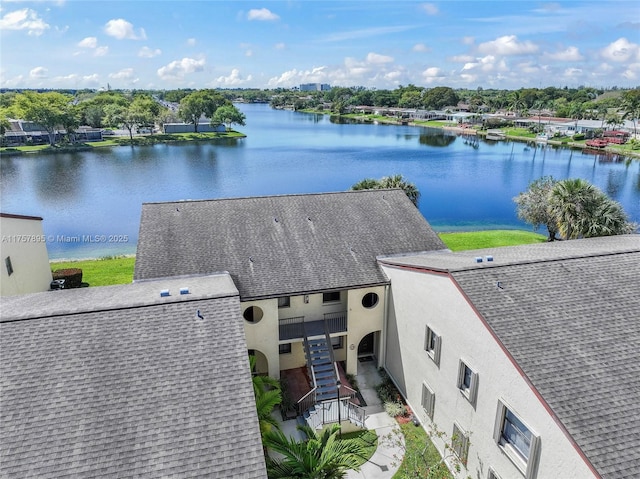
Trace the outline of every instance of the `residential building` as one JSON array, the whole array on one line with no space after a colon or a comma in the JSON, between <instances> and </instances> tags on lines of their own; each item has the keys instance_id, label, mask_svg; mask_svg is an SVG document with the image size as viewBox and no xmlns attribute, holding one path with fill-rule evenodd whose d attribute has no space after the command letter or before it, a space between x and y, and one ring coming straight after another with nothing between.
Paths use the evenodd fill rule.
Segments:
<instances>
[{"instance_id":1,"label":"residential building","mask_svg":"<svg viewBox=\"0 0 640 479\"><path fill-rule=\"evenodd\" d=\"M640 469L636 432L640 427L640 376L634 372L639 359L640 319L640 235L628 235L455 253L436 252L380 258L381 267L392 283L386 332L385 366L421 422L462 439L454 448L467 465L459 477L500 478L626 479L638 477ZM436 440L437 447L444 453L444 441Z\"/></svg>"},{"instance_id":2,"label":"residential building","mask_svg":"<svg viewBox=\"0 0 640 479\"><path fill-rule=\"evenodd\" d=\"M193 133L195 128L193 123L165 123L163 126L163 131L165 134L180 133ZM218 125L211 125L209 119L201 119L198 124L198 132L225 132L226 130L225 125L222 124Z\"/></svg>"},{"instance_id":3,"label":"residential building","mask_svg":"<svg viewBox=\"0 0 640 479\"><path fill-rule=\"evenodd\" d=\"M4 213L0 213L0 230L2 237L1 250L2 262L0 281L0 296L23 294L49 290L52 277L46 245L46 238L44 234L42 224L43 218L39 217Z\"/></svg>"},{"instance_id":4,"label":"residential building","mask_svg":"<svg viewBox=\"0 0 640 479\"><path fill-rule=\"evenodd\" d=\"M1 298L0 333L0 476L4 478L36 478L84 477L107 478L134 477L146 478L169 477L234 477L267 479L244 336L238 292L228 274L212 275L138 282L127 285L54 291Z\"/></svg>"},{"instance_id":5,"label":"residential building","mask_svg":"<svg viewBox=\"0 0 640 479\"><path fill-rule=\"evenodd\" d=\"M330 91L332 87L328 84L320 83L307 83L305 84L300 84L299 89L301 91Z\"/></svg>"}]
</instances>

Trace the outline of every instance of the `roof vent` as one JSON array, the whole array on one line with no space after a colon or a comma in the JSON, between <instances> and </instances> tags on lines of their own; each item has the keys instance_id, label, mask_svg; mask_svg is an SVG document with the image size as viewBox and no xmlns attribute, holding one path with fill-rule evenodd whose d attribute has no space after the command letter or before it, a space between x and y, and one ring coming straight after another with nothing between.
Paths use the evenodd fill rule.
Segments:
<instances>
[{"instance_id":1,"label":"roof vent","mask_svg":"<svg viewBox=\"0 0 640 479\"><path fill-rule=\"evenodd\" d=\"M483 258L479 256L477 257L475 257L475 262L477 263L481 263L483 262Z\"/></svg>"},{"instance_id":2,"label":"roof vent","mask_svg":"<svg viewBox=\"0 0 640 479\"><path fill-rule=\"evenodd\" d=\"M505 289L504 288L501 282L502 281L497 281L496 283L496 287L501 290Z\"/></svg>"},{"instance_id":3,"label":"roof vent","mask_svg":"<svg viewBox=\"0 0 640 479\"><path fill-rule=\"evenodd\" d=\"M160 296L162 297L166 297L170 296L170 293L168 289L164 289L160 291Z\"/></svg>"},{"instance_id":4,"label":"roof vent","mask_svg":"<svg viewBox=\"0 0 640 479\"><path fill-rule=\"evenodd\" d=\"M488 254L485 258L487 262L493 262L493 256L489 255Z\"/></svg>"},{"instance_id":5,"label":"roof vent","mask_svg":"<svg viewBox=\"0 0 640 479\"><path fill-rule=\"evenodd\" d=\"M279 222L277 217L275 217L274 220L277 224Z\"/></svg>"},{"instance_id":6,"label":"roof vent","mask_svg":"<svg viewBox=\"0 0 640 479\"><path fill-rule=\"evenodd\" d=\"M196 312L196 317L202 320L203 318L204 320L204 317L199 309Z\"/></svg>"},{"instance_id":7,"label":"roof vent","mask_svg":"<svg viewBox=\"0 0 640 479\"><path fill-rule=\"evenodd\" d=\"M181 288L180 289L180 295L185 295L190 294L190 291L188 287L183 287Z\"/></svg>"}]
</instances>

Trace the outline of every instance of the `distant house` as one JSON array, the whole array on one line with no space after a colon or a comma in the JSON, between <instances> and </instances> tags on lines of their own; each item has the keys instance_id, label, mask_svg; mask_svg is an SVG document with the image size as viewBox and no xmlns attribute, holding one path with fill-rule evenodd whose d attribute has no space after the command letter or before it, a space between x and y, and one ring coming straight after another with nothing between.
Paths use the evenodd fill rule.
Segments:
<instances>
[{"instance_id":1,"label":"distant house","mask_svg":"<svg viewBox=\"0 0 640 479\"><path fill-rule=\"evenodd\" d=\"M180 133L194 133L194 124L188 123L165 123L163 126L163 131L165 134ZM197 132L224 132L227 130L223 124L212 126L208 120L206 121L201 120L198 124Z\"/></svg>"},{"instance_id":2,"label":"distant house","mask_svg":"<svg viewBox=\"0 0 640 479\"><path fill-rule=\"evenodd\" d=\"M380 264L391 283L386 334L385 366L421 422L431 425L460 440L450 444L466 465L460 477L500 478L635 479L640 471L639 443L633 431L640 431L640 376L633 370L640 359L640 295L640 235L627 235L454 253L431 252L380 258ZM437 447L444 452L444 441L436 440Z\"/></svg>"},{"instance_id":3,"label":"distant house","mask_svg":"<svg viewBox=\"0 0 640 479\"><path fill-rule=\"evenodd\" d=\"M15 295L45 291L49 289L52 277L46 245L46 239L43 230L41 217L0 213L0 229L2 236L2 241L0 248L2 259L0 282L0 296Z\"/></svg>"},{"instance_id":4,"label":"distant house","mask_svg":"<svg viewBox=\"0 0 640 479\"><path fill-rule=\"evenodd\" d=\"M306 84L300 84L299 89L301 91L330 91L332 87L328 84L318 83L308 83Z\"/></svg>"},{"instance_id":5,"label":"distant house","mask_svg":"<svg viewBox=\"0 0 640 479\"><path fill-rule=\"evenodd\" d=\"M136 478L181 477L267 479L243 329L238 292L228 274L140 282L128 285L55 291L1 298L0 342L0 477L55 479L62 477Z\"/></svg>"}]
</instances>

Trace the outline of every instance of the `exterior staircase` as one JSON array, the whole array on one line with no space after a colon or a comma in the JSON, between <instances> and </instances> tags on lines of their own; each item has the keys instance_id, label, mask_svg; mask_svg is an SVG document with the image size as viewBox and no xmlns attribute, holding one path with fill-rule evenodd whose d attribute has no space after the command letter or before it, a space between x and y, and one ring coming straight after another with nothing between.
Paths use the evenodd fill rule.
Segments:
<instances>
[{"instance_id":1,"label":"exterior staircase","mask_svg":"<svg viewBox=\"0 0 640 479\"><path fill-rule=\"evenodd\" d=\"M338 380L335 367L333 360L333 352L326 336L316 336L306 338L307 364L309 365L310 375L314 380L316 389L316 402L321 402L336 399L338 392L337 386Z\"/></svg>"}]
</instances>

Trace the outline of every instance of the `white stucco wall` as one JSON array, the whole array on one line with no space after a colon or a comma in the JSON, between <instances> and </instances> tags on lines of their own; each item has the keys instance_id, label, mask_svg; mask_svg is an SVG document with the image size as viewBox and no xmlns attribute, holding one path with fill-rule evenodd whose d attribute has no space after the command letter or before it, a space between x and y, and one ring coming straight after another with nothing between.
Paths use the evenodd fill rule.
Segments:
<instances>
[{"instance_id":1,"label":"white stucco wall","mask_svg":"<svg viewBox=\"0 0 640 479\"><path fill-rule=\"evenodd\" d=\"M280 370L304 366L305 360L302 340L298 339L279 341L279 318L291 318L304 316L306 321L322 320L325 313L347 312L347 332L333 333L332 337L344 336L343 347L339 349L334 349L334 356L337 361L346 361L348 374L357 374L357 352L359 343L367 334L383 330L385 308L385 286L341 291L340 302L323 303L323 293L294 296L290 296L290 306L279 308L277 298L262 300L241 302L242 312L252 306L260 307L264 314L260 321L251 323L245 320L245 332L248 348L257 350L264 354L268 363L268 372L270 376L278 378ZM378 302L374 307L366 308L362 305L362 298L368 293L378 294ZM279 354L279 344L292 343L291 353Z\"/></svg>"},{"instance_id":2,"label":"white stucco wall","mask_svg":"<svg viewBox=\"0 0 640 479\"><path fill-rule=\"evenodd\" d=\"M52 277L41 219L23 218L18 218L2 216L0 220L0 231L2 239L0 246L1 258L0 295L5 296L40 292L49 290ZM14 273L9 276L6 261L9 256Z\"/></svg>"},{"instance_id":3,"label":"white stucco wall","mask_svg":"<svg viewBox=\"0 0 640 479\"><path fill-rule=\"evenodd\" d=\"M501 399L542 440L536 478L586 479L595 476L520 373L447 275L411 271L388 267L382 267L392 281L386 343L386 368L402 390L409 404L425 426L431 423L422 407L422 385L425 381L435 394L434 423L451 438L454 421L465 430L471 433L467 469L460 472L459 477L487 478L490 466L502 479L525 477L493 438L498 403ZM475 408L457 387L458 369L460 358L478 374L478 392ZM440 366L436 365L424 349L426 325L441 336ZM442 453L443 442L435 442Z\"/></svg>"}]
</instances>

